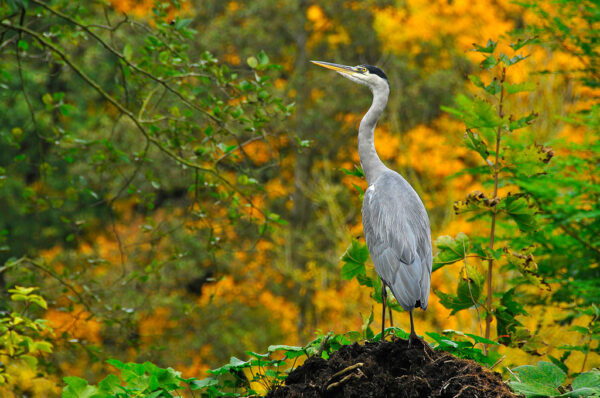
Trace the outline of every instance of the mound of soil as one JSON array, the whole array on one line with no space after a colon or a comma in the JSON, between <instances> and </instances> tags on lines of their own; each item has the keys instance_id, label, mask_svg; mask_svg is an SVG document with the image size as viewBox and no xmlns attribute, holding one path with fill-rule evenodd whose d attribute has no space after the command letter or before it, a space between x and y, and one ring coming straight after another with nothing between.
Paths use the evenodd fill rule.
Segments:
<instances>
[{"instance_id":1,"label":"mound of soil","mask_svg":"<svg viewBox=\"0 0 600 398\"><path fill-rule=\"evenodd\" d=\"M410 348L406 340L395 339L391 341L350 345L342 347L327 360L318 357L311 357L301 366L292 371L287 378L284 385L279 386L268 394L269 398L292 397L445 397L451 398L486 397L516 397L502 381L500 374L485 369L474 361L457 358L446 352L434 351L426 344L417 340Z\"/></svg>"}]
</instances>

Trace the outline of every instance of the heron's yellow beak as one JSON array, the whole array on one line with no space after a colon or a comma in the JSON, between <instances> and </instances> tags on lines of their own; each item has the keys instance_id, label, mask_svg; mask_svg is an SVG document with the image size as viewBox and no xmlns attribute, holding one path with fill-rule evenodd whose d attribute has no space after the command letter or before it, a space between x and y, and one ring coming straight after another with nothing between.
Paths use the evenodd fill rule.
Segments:
<instances>
[{"instance_id":1,"label":"heron's yellow beak","mask_svg":"<svg viewBox=\"0 0 600 398\"><path fill-rule=\"evenodd\" d=\"M353 67L337 64L327 62L319 61L311 61L313 60L309 61L319 66L333 70L340 73L348 74L352 74L357 73L357 71L355 67Z\"/></svg>"}]
</instances>

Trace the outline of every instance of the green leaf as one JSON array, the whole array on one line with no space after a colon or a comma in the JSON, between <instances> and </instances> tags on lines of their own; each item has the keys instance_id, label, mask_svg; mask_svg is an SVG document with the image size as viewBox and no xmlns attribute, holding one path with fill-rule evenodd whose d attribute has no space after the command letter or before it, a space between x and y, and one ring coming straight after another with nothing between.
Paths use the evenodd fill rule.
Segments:
<instances>
[{"instance_id":1,"label":"green leaf","mask_svg":"<svg viewBox=\"0 0 600 398\"><path fill-rule=\"evenodd\" d=\"M342 279L346 280L350 280L356 276L361 275L366 275L366 268L364 263L357 263L353 261L346 261L342 267L341 274Z\"/></svg>"},{"instance_id":2,"label":"green leaf","mask_svg":"<svg viewBox=\"0 0 600 398\"><path fill-rule=\"evenodd\" d=\"M509 217L513 219L521 231L526 232L536 231L538 227L536 216L538 209L534 202L528 197L518 194L513 195L509 194L501 203L499 209L506 213Z\"/></svg>"},{"instance_id":3,"label":"green leaf","mask_svg":"<svg viewBox=\"0 0 600 398\"><path fill-rule=\"evenodd\" d=\"M487 70L491 69L497 65L498 61L493 55L489 55L485 60L480 63L480 67Z\"/></svg>"},{"instance_id":4,"label":"green leaf","mask_svg":"<svg viewBox=\"0 0 600 398\"><path fill-rule=\"evenodd\" d=\"M536 119L538 115L538 114L533 112L528 115L520 118L514 121L510 120L509 125L509 130L512 131L522 128L529 125L533 123L534 119Z\"/></svg>"},{"instance_id":5,"label":"green leaf","mask_svg":"<svg viewBox=\"0 0 600 398\"><path fill-rule=\"evenodd\" d=\"M546 171L547 165L555 154L552 148L541 145L537 145L533 144L523 148L519 147L512 148L510 147L503 149L503 160L505 164L515 175L528 177L544 173Z\"/></svg>"},{"instance_id":6,"label":"green leaf","mask_svg":"<svg viewBox=\"0 0 600 398\"><path fill-rule=\"evenodd\" d=\"M252 56L247 58L247 62L248 66L253 69L257 67L258 65L258 61L256 57Z\"/></svg>"},{"instance_id":7,"label":"green leaf","mask_svg":"<svg viewBox=\"0 0 600 398\"><path fill-rule=\"evenodd\" d=\"M268 351L270 352L281 351L302 352L303 352L304 348L303 347L284 345L272 345L268 347Z\"/></svg>"},{"instance_id":8,"label":"green leaf","mask_svg":"<svg viewBox=\"0 0 600 398\"><path fill-rule=\"evenodd\" d=\"M468 336L473 339L476 343L481 343L488 344L499 345L499 343L495 341L476 335L468 333L464 333L464 335Z\"/></svg>"},{"instance_id":9,"label":"green leaf","mask_svg":"<svg viewBox=\"0 0 600 398\"><path fill-rule=\"evenodd\" d=\"M476 86L480 88L484 88L485 86L485 85L480 77L476 75L468 75L469 80Z\"/></svg>"},{"instance_id":10,"label":"green leaf","mask_svg":"<svg viewBox=\"0 0 600 398\"><path fill-rule=\"evenodd\" d=\"M538 266L534 259L532 252L533 248L525 248L518 252L513 251L507 248L503 248L506 254L506 258L509 264L513 266L533 285L539 288L549 291L552 290L550 286L538 272Z\"/></svg>"},{"instance_id":11,"label":"green leaf","mask_svg":"<svg viewBox=\"0 0 600 398\"><path fill-rule=\"evenodd\" d=\"M188 18L180 19L178 16L177 19L175 23L175 29L180 30L188 26L193 20L194 19Z\"/></svg>"},{"instance_id":12,"label":"green leaf","mask_svg":"<svg viewBox=\"0 0 600 398\"><path fill-rule=\"evenodd\" d=\"M517 55L511 58L509 57L503 53L501 53L499 59L505 66L510 66L515 64L529 57L529 56L530 55L526 56Z\"/></svg>"},{"instance_id":13,"label":"green leaf","mask_svg":"<svg viewBox=\"0 0 600 398\"><path fill-rule=\"evenodd\" d=\"M34 343L32 348L31 351L33 352L44 351L42 352L52 353L53 349L53 345L51 343L43 341L39 341Z\"/></svg>"},{"instance_id":14,"label":"green leaf","mask_svg":"<svg viewBox=\"0 0 600 398\"><path fill-rule=\"evenodd\" d=\"M97 387L88 385L87 381L81 378L77 377L66 377L62 379L66 383L66 387L63 390L62 394L62 398L88 398L95 397L99 398L105 394L100 395L100 392Z\"/></svg>"},{"instance_id":15,"label":"green leaf","mask_svg":"<svg viewBox=\"0 0 600 398\"><path fill-rule=\"evenodd\" d=\"M118 393L123 391L121 385L121 381L119 377L113 374L111 374L102 379L98 384L100 391L115 395Z\"/></svg>"},{"instance_id":16,"label":"green leaf","mask_svg":"<svg viewBox=\"0 0 600 398\"><path fill-rule=\"evenodd\" d=\"M457 96L455 100L457 108L441 107L444 111L448 112L461 119L469 129L495 129L503 124L503 119L499 117L496 110L489 102L477 97L471 98L461 94Z\"/></svg>"},{"instance_id":17,"label":"green leaf","mask_svg":"<svg viewBox=\"0 0 600 398\"><path fill-rule=\"evenodd\" d=\"M494 95L500 92L502 87L497 78L494 78L491 83L487 86L484 87L485 91L492 95Z\"/></svg>"},{"instance_id":18,"label":"green leaf","mask_svg":"<svg viewBox=\"0 0 600 398\"><path fill-rule=\"evenodd\" d=\"M349 280L359 275L366 275L365 263L369 257L369 253L367 245L361 243L354 239L349 247L340 259L345 263L342 267L342 279Z\"/></svg>"},{"instance_id":19,"label":"green leaf","mask_svg":"<svg viewBox=\"0 0 600 398\"><path fill-rule=\"evenodd\" d=\"M534 37L532 38L522 39L518 39L516 43L512 43L508 45L515 51L517 51L526 45L527 45L531 43L537 39Z\"/></svg>"},{"instance_id":20,"label":"green leaf","mask_svg":"<svg viewBox=\"0 0 600 398\"><path fill-rule=\"evenodd\" d=\"M550 396L556 396L560 394L558 387L562 385L566 379L566 374L557 366L549 362L540 361L536 366L528 365L520 366L512 370L513 375L508 383L515 392L523 394L527 397Z\"/></svg>"},{"instance_id":21,"label":"green leaf","mask_svg":"<svg viewBox=\"0 0 600 398\"><path fill-rule=\"evenodd\" d=\"M123 52L123 56L127 61L131 61L133 53L133 51L131 46L128 42L124 47Z\"/></svg>"},{"instance_id":22,"label":"green leaf","mask_svg":"<svg viewBox=\"0 0 600 398\"><path fill-rule=\"evenodd\" d=\"M259 64L262 66L266 66L269 62L269 58L265 52L264 51L260 51L258 55L257 54Z\"/></svg>"},{"instance_id":23,"label":"green leaf","mask_svg":"<svg viewBox=\"0 0 600 398\"><path fill-rule=\"evenodd\" d=\"M30 295L33 292L39 288L35 287L25 287L17 285L15 285L15 287L11 289L8 289L9 293L15 293L26 296Z\"/></svg>"},{"instance_id":24,"label":"green leaf","mask_svg":"<svg viewBox=\"0 0 600 398\"><path fill-rule=\"evenodd\" d=\"M27 51L28 47L29 46L27 42L23 40L19 40L18 43L18 49L22 51Z\"/></svg>"},{"instance_id":25,"label":"green leaf","mask_svg":"<svg viewBox=\"0 0 600 398\"><path fill-rule=\"evenodd\" d=\"M440 298L440 303L445 307L452 310L450 315L453 315L459 311L479 305L479 301L481 294L485 278L482 274L478 272L476 268L468 266L467 268L468 272L463 268L464 273L460 280L457 288L456 295L448 294L435 290L436 295Z\"/></svg>"},{"instance_id":26,"label":"green leaf","mask_svg":"<svg viewBox=\"0 0 600 398\"><path fill-rule=\"evenodd\" d=\"M126 369L125 368L125 364L122 362L116 359L112 359L112 358L105 361L109 364L120 370Z\"/></svg>"},{"instance_id":27,"label":"green leaf","mask_svg":"<svg viewBox=\"0 0 600 398\"><path fill-rule=\"evenodd\" d=\"M488 151L486 142L476 133L471 130L472 129L467 129L465 134L464 141L467 147L476 151L486 162L489 155L489 151Z\"/></svg>"},{"instance_id":28,"label":"green leaf","mask_svg":"<svg viewBox=\"0 0 600 398\"><path fill-rule=\"evenodd\" d=\"M434 244L438 251L433 260L433 265L432 272L446 265L448 265L464 259L469 251L470 245L469 239L467 235L461 232L454 239L449 236L441 236L437 238Z\"/></svg>"},{"instance_id":29,"label":"green leaf","mask_svg":"<svg viewBox=\"0 0 600 398\"><path fill-rule=\"evenodd\" d=\"M515 83L513 84L504 82L503 85L504 88L508 94L513 94L521 92L528 92L533 91L535 90L537 86L535 82L531 81L527 81L519 83Z\"/></svg>"},{"instance_id":30,"label":"green leaf","mask_svg":"<svg viewBox=\"0 0 600 398\"><path fill-rule=\"evenodd\" d=\"M197 390L206 388L212 386L218 385L220 383L217 379L210 377L199 380L195 380L190 383L190 386L191 390Z\"/></svg>"},{"instance_id":31,"label":"green leaf","mask_svg":"<svg viewBox=\"0 0 600 398\"><path fill-rule=\"evenodd\" d=\"M343 168L340 169L347 175L350 175L362 178L364 177L364 172L360 166L356 165L355 165L353 170L350 170Z\"/></svg>"},{"instance_id":32,"label":"green leaf","mask_svg":"<svg viewBox=\"0 0 600 398\"><path fill-rule=\"evenodd\" d=\"M495 313L497 321L497 330L498 340L503 344L509 344L513 339L517 332L517 327L523 325L515 318L519 315L528 315L519 301L516 301L514 297L515 293L515 287L502 294L499 305L496 308Z\"/></svg>"},{"instance_id":33,"label":"green leaf","mask_svg":"<svg viewBox=\"0 0 600 398\"><path fill-rule=\"evenodd\" d=\"M256 357L254 358L261 359L268 358L270 354L269 353L263 354L256 353L252 351L245 351L246 354L252 356Z\"/></svg>"},{"instance_id":34,"label":"green leaf","mask_svg":"<svg viewBox=\"0 0 600 398\"><path fill-rule=\"evenodd\" d=\"M591 396L594 394L600 394L600 371L597 369L592 369L591 371L579 374L573 381L572 386L572 391L560 396L569 397L576 397Z\"/></svg>"},{"instance_id":35,"label":"green leaf","mask_svg":"<svg viewBox=\"0 0 600 398\"><path fill-rule=\"evenodd\" d=\"M474 48L474 49L470 50L473 51L483 53L489 53L489 54L493 53L497 45L497 43L490 39L488 39L488 41L485 46L481 46L475 43L473 44Z\"/></svg>"},{"instance_id":36,"label":"green leaf","mask_svg":"<svg viewBox=\"0 0 600 398\"><path fill-rule=\"evenodd\" d=\"M161 51L158 56L158 59L161 63L165 64L169 63L170 57L170 55L168 51Z\"/></svg>"}]
</instances>

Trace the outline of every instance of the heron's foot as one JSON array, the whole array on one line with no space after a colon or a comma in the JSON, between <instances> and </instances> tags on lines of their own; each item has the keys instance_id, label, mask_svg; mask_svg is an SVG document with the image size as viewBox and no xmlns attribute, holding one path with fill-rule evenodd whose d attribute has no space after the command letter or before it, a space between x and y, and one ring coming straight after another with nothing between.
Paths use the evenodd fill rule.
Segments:
<instances>
[{"instance_id":1,"label":"heron's foot","mask_svg":"<svg viewBox=\"0 0 600 398\"><path fill-rule=\"evenodd\" d=\"M408 346L409 348L413 346L414 343L418 342L422 342L422 340L415 334L417 333L412 332L409 337L408 342Z\"/></svg>"}]
</instances>

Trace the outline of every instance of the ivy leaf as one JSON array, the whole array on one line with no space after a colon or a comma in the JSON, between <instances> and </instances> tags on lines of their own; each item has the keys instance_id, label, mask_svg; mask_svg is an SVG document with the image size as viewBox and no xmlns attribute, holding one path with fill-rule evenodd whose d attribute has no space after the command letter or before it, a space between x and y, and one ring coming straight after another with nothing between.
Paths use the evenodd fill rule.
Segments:
<instances>
[{"instance_id":1,"label":"ivy leaf","mask_svg":"<svg viewBox=\"0 0 600 398\"><path fill-rule=\"evenodd\" d=\"M449 236L441 236L436 239L435 246L437 248L438 252L434 258L432 272L446 265L448 265L464 259L469 251L470 244L468 236L461 232L454 239Z\"/></svg>"}]
</instances>

